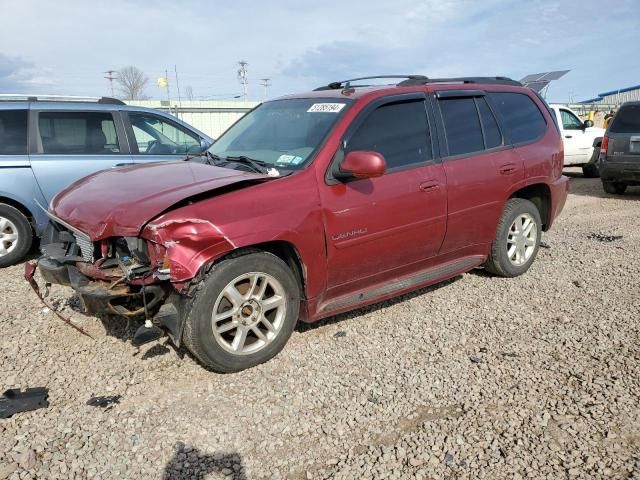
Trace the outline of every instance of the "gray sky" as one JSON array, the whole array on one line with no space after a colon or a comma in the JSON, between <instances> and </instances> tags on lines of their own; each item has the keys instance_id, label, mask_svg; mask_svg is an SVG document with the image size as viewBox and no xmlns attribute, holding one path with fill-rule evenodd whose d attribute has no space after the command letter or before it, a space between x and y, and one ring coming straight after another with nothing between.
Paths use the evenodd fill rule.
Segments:
<instances>
[{"instance_id":1,"label":"gray sky","mask_svg":"<svg viewBox=\"0 0 640 480\"><path fill-rule=\"evenodd\" d=\"M269 76L273 83L268 96L307 90L332 81L356 76L397 73L416 73L430 76L503 75L518 79L527 74L550 70L572 69L565 78L551 85L548 98L553 101L584 100L604 91L640 84L640 63L637 52L640 45L640 5L638 0L599 1L595 0L388 0L294 1L290 0L200 1L134 0L73 1L0 0L3 24L0 30L0 92L50 93L84 95L105 95L110 92L103 71L133 64L143 70L151 80L145 94L158 99L165 93L154 83L159 76L177 64L182 91L189 85L197 97L224 98L239 94L241 89L236 77L238 59L249 61L249 99L262 100L263 92L258 79Z\"/></svg>"}]
</instances>

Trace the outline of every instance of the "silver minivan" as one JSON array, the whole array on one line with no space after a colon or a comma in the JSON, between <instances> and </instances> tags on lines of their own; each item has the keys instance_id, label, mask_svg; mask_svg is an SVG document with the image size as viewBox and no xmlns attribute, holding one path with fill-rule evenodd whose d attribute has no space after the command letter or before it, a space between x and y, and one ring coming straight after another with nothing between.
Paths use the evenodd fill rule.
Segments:
<instances>
[{"instance_id":1,"label":"silver minivan","mask_svg":"<svg viewBox=\"0 0 640 480\"><path fill-rule=\"evenodd\" d=\"M0 268L21 261L30 249L34 236L39 236L49 219L43 210L57 193L75 181L99 170L141 163L184 159L188 156L200 154L212 144L213 139L175 117L157 110L127 105L120 100L104 97L100 98L0 95Z\"/></svg>"}]
</instances>

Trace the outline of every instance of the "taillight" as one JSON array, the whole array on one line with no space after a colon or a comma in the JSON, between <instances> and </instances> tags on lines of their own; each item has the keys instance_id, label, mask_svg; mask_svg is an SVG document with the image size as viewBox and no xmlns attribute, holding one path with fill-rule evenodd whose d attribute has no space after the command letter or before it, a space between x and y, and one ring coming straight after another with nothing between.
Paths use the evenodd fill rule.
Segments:
<instances>
[{"instance_id":1,"label":"taillight","mask_svg":"<svg viewBox=\"0 0 640 480\"><path fill-rule=\"evenodd\" d=\"M600 148L600 159L605 160L606 158L609 140L609 137L605 135L602 140Z\"/></svg>"}]
</instances>

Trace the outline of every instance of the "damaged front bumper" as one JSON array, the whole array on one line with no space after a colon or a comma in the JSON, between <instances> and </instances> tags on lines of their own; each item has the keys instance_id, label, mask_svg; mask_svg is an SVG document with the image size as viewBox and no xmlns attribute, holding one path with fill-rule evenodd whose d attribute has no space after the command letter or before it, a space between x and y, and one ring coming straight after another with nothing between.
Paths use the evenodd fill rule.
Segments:
<instances>
[{"instance_id":1,"label":"damaged front bumper","mask_svg":"<svg viewBox=\"0 0 640 480\"><path fill-rule=\"evenodd\" d=\"M41 257L38 261L38 266L46 283L57 284L72 287L77 293L86 312L90 314L101 314L108 313L128 317L137 317L145 314L145 304L147 312L154 312L166 297L168 287L161 284L157 285L142 285L137 288L131 285L103 280L95 280L83 274L76 264L66 264L48 257Z\"/></svg>"},{"instance_id":2,"label":"damaged front bumper","mask_svg":"<svg viewBox=\"0 0 640 480\"><path fill-rule=\"evenodd\" d=\"M137 273L123 264L120 257L118 263L113 261L107 262L105 257L89 259L82 255L76 242L64 231L60 231L59 226L51 225L54 232L44 236L41 249L43 254L37 261L25 263L25 278L34 285L33 275L38 267L45 284L57 284L74 288L86 313L93 315L111 314L126 318L139 318L145 320L145 328L160 329L169 336L175 345L180 347L185 306L188 297L178 292L170 281L160 279L148 268L143 268Z\"/></svg>"}]
</instances>

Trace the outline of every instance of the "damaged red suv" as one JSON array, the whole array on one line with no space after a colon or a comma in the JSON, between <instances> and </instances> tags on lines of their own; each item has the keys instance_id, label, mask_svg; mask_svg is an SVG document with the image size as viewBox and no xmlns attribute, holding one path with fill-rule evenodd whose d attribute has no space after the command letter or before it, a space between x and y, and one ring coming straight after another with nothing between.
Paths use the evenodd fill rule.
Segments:
<instances>
[{"instance_id":1,"label":"damaged red suv","mask_svg":"<svg viewBox=\"0 0 640 480\"><path fill-rule=\"evenodd\" d=\"M336 82L306 94L294 95L263 103L234 124L203 155L176 162L125 167L96 173L73 184L53 200L48 211L51 219L38 264L45 282L72 286L88 312L146 319L133 340L139 343L167 334L177 346L183 344L206 366L220 372L234 372L265 362L282 350L298 320L310 322L436 283L481 266L495 275L513 278L527 271L536 257L542 232L548 230L564 206L569 187L563 174L563 145L553 116L540 96L505 77L441 79L407 75L397 85L357 86L367 78ZM34 265L27 265L27 278L33 275Z\"/></svg>"}]
</instances>

